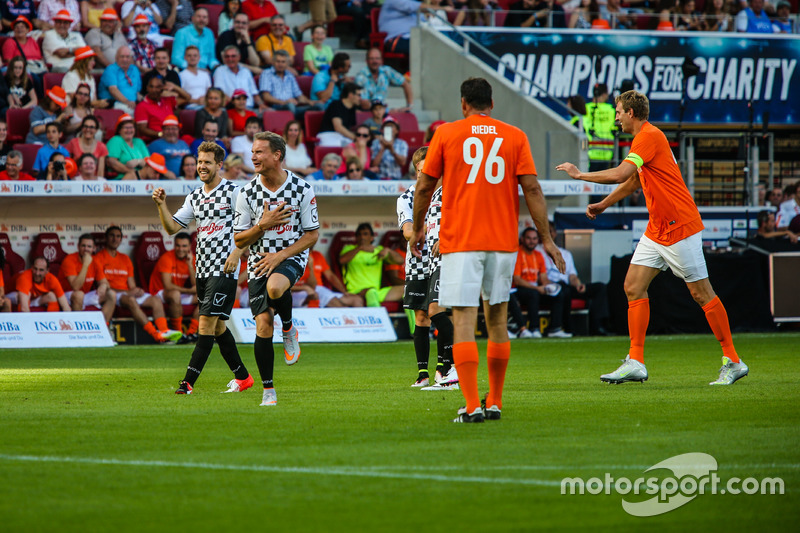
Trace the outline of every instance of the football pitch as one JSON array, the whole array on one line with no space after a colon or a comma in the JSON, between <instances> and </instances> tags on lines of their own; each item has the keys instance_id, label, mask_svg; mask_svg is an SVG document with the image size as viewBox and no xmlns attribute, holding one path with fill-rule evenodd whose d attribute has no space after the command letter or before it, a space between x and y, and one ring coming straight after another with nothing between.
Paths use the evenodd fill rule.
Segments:
<instances>
[{"instance_id":1,"label":"football pitch","mask_svg":"<svg viewBox=\"0 0 800 533\"><path fill-rule=\"evenodd\" d=\"M391 531L670 530L796 530L800 512L800 333L734 335L738 350L751 374L731 387L708 387L717 376L722 352L712 335L647 337L646 354L650 381L617 386L600 383L599 375L614 370L625 353L628 340L620 337L513 341L501 420L477 424L450 423L463 399L460 392L424 392L410 387L416 374L412 343L304 345L300 363L289 368L276 356L277 408L259 407L261 393L250 344L238 346L258 386L238 394L220 394L231 377L216 348L190 397L173 394L188 364L191 347L116 347L112 349L0 350L0 531ZM678 471L645 469L676 455L706 453L716 460L722 485L734 478L781 478L785 494L695 494L688 483L683 495L664 494L664 505L680 496L688 503L662 514L639 518L623 510L622 501L643 502L654 495L615 492L626 488L621 480L648 477L688 479ZM588 483L585 494L562 494L561 479L580 478ZM590 495L592 477L603 481L609 474L616 482L593 487L602 493ZM482 393L486 390L485 340L479 379Z\"/></svg>"}]
</instances>

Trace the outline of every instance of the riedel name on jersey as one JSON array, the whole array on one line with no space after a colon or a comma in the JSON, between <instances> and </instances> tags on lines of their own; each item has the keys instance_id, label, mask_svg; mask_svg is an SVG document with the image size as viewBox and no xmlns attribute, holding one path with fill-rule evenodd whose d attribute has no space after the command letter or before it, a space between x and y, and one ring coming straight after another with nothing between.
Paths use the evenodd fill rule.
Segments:
<instances>
[{"instance_id":1,"label":"riedel name on jersey","mask_svg":"<svg viewBox=\"0 0 800 533\"><path fill-rule=\"evenodd\" d=\"M497 135L495 128L495 126L491 125L472 125L472 134L492 134Z\"/></svg>"}]
</instances>

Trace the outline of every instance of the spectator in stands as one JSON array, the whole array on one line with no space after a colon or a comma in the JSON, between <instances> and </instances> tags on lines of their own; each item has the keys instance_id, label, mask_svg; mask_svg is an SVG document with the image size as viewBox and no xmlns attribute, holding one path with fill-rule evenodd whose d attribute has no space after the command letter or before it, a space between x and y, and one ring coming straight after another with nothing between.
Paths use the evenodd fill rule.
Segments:
<instances>
[{"instance_id":1,"label":"spectator in stands","mask_svg":"<svg viewBox=\"0 0 800 533\"><path fill-rule=\"evenodd\" d=\"M678 14L676 18L675 26L675 30L682 31L698 31L703 28L701 19L695 11L695 0L679 0Z\"/></svg>"},{"instance_id":2,"label":"spectator in stands","mask_svg":"<svg viewBox=\"0 0 800 533\"><path fill-rule=\"evenodd\" d=\"M225 0L223 9L218 19L218 36L227 31L233 28L233 22L236 15L241 12L240 8L241 4L240 0ZM249 16L248 18L248 34L249 32Z\"/></svg>"},{"instance_id":3,"label":"spectator in stands","mask_svg":"<svg viewBox=\"0 0 800 533\"><path fill-rule=\"evenodd\" d=\"M199 68L215 69L219 63L215 55L215 38L213 33L208 27L209 15L207 9L201 7L196 9L192 18L192 24L183 28L175 33L175 39L173 44L172 63L179 68L185 68L186 64L183 55L185 48L190 45L196 45L200 52L200 56Z\"/></svg>"},{"instance_id":4,"label":"spectator in stands","mask_svg":"<svg viewBox=\"0 0 800 533\"><path fill-rule=\"evenodd\" d=\"M218 61L223 61L222 52L228 45L234 45L238 47L240 55L244 60L242 64L256 76L262 73L261 60L248 30L249 20L247 14L243 13L239 13L235 15L232 28L219 34L216 44L216 56Z\"/></svg>"},{"instance_id":5,"label":"spectator in stands","mask_svg":"<svg viewBox=\"0 0 800 533\"><path fill-rule=\"evenodd\" d=\"M337 173L343 161L341 156L335 153L327 153L322 159L320 169L306 176L306 180L310 181L319 180L326 180L327 181L340 179Z\"/></svg>"},{"instance_id":6,"label":"spectator in stands","mask_svg":"<svg viewBox=\"0 0 800 533\"><path fill-rule=\"evenodd\" d=\"M43 179L47 181L66 181L70 179L70 173L73 173L77 171L74 161L71 162L71 168L68 168L67 158L62 152L52 152L46 166L46 174L44 178L39 177L39 179Z\"/></svg>"},{"instance_id":7,"label":"spectator in stands","mask_svg":"<svg viewBox=\"0 0 800 533\"><path fill-rule=\"evenodd\" d=\"M776 219L776 223L779 229L787 229L794 218L800 214L800 182L789 185L784 189L784 195L785 200L780 205Z\"/></svg>"},{"instance_id":8,"label":"spectator in stands","mask_svg":"<svg viewBox=\"0 0 800 533\"><path fill-rule=\"evenodd\" d=\"M156 153L145 158L145 166L138 172L137 177L130 179L149 180L169 179L169 172L166 167L166 162L164 156Z\"/></svg>"},{"instance_id":9,"label":"spectator in stands","mask_svg":"<svg viewBox=\"0 0 800 533\"><path fill-rule=\"evenodd\" d=\"M456 26L492 26L493 11L499 9L499 6L489 0L468 0L459 11L453 23Z\"/></svg>"},{"instance_id":10,"label":"spectator in stands","mask_svg":"<svg viewBox=\"0 0 800 533\"><path fill-rule=\"evenodd\" d=\"M32 0L4 0L0 5L0 26L4 33L14 29L14 26L19 19L19 17L23 17L28 23L30 27L29 31L33 31L33 28L40 29L44 28L44 23L39 20L35 4Z\"/></svg>"},{"instance_id":11,"label":"spectator in stands","mask_svg":"<svg viewBox=\"0 0 800 533\"><path fill-rule=\"evenodd\" d=\"M71 179L78 181L106 181L104 176L98 172L98 160L92 153L84 153L77 159L78 175Z\"/></svg>"},{"instance_id":12,"label":"spectator in stands","mask_svg":"<svg viewBox=\"0 0 800 533\"><path fill-rule=\"evenodd\" d=\"M100 28L100 18L107 4L106 0L80 0L79 4L80 14L80 21L79 30L96 28Z\"/></svg>"},{"instance_id":13,"label":"spectator in stands","mask_svg":"<svg viewBox=\"0 0 800 533\"><path fill-rule=\"evenodd\" d=\"M766 205L774 206L775 207L779 207L783 200L784 200L783 191L780 187L774 187L772 190L767 192L765 197Z\"/></svg>"},{"instance_id":14,"label":"spectator in stands","mask_svg":"<svg viewBox=\"0 0 800 533\"><path fill-rule=\"evenodd\" d=\"M231 103L233 107L227 110L228 120L228 132L231 137L236 137L244 135L246 123L250 118L254 118L258 119L257 115L252 111L247 109L246 105L247 99L247 93L241 89L236 89L233 94L231 99Z\"/></svg>"},{"instance_id":15,"label":"spectator in stands","mask_svg":"<svg viewBox=\"0 0 800 533\"><path fill-rule=\"evenodd\" d=\"M342 158L346 161L352 158L356 158L368 179L378 179L378 175L369 169L372 165L372 152L370 145L373 137L369 128L366 124L361 124L355 128L355 138L354 142L344 147L342 151ZM346 173L346 166L344 165L337 170L341 173Z\"/></svg>"},{"instance_id":16,"label":"spectator in stands","mask_svg":"<svg viewBox=\"0 0 800 533\"><path fill-rule=\"evenodd\" d=\"M36 257L33 261L31 268L20 273L16 280L16 292L8 295L10 301L17 304L19 312L30 312L32 307L45 307L47 311L57 311L70 312L70 306L63 289L56 276L48 272L49 262L43 257Z\"/></svg>"},{"instance_id":17,"label":"spectator in stands","mask_svg":"<svg viewBox=\"0 0 800 533\"><path fill-rule=\"evenodd\" d=\"M323 43L327 37L325 26L317 25L312 28L311 41L305 48L303 54L303 58L305 67L303 75L316 75L321 69L330 67L334 55L331 47Z\"/></svg>"},{"instance_id":18,"label":"spectator in stands","mask_svg":"<svg viewBox=\"0 0 800 533\"><path fill-rule=\"evenodd\" d=\"M67 10L62 10L55 15L54 20L55 27L45 32L42 46L46 63L51 64L51 72L67 72L72 65L75 59L74 55L76 50L87 45L80 33L76 31L70 31L70 25L74 19Z\"/></svg>"},{"instance_id":19,"label":"spectator in stands","mask_svg":"<svg viewBox=\"0 0 800 533\"><path fill-rule=\"evenodd\" d=\"M274 5L268 0L246 0L240 5L240 10L248 15L249 19L249 28L253 39L257 39L263 35L265 35L269 32L271 18L278 13Z\"/></svg>"},{"instance_id":20,"label":"spectator in stands","mask_svg":"<svg viewBox=\"0 0 800 533\"><path fill-rule=\"evenodd\" d=\"M384 65L382 51L377 48L370 48L367 53L367 65L355 76L355 82L362 87L362 97L360 105L361 109L370 110L372 100L378 100L387 101L389 86L401 86L405 95L406 107L392 110L389 112L409 112L413 104L413 96L411 86L404 76L391 67Z\"/></svg>"},{"instance_id":21,"label":"spectator in stands","mask_svg":"<svg viewBox=\"0 0 800 533\"><path fill-rule=\"evenodd\" d=\"M771 211L765 210L758 213L757 218L758 225L757 236L760 238L767 239L788 238L791 243L798 243L798 235L787 229L777 230L775 214Z\"/></svg>"},{"instance_id":22,"label":"spectator in stands","mask_svg":"<svg viewBox=\"0 0 800 533\"><path fill-rule=\"evenodd\" d=\"M180 174L179 179L188 180L197 180L197 163L196 158L193 154L188 154L182 158L180 167L181 171Z\"/></svg>"},{"instance_id":23,"label":"spectator in stands","mask_svg":"<svg viewBox=\"0 0 800 533\"><path fill-rule=\"evenodd\" d=\"M99 98L113 101L113 108L122 110L132 115L137 102L140 97L139 92L142 86L139 70L133 63L133 53L127 45L117 49L116 62L107 67L102 75L98 92Z\"/></svg>"},{"instance_id":24,"label":"spectator in stands","mask_svg":"<svg viewBox=\"0 0 800 533\"><path fill-rule=\"evenodd\" d=\"M374 233L371 225L367 223L360 223L356 230L356 236L357 244L343 246L339 259L343 269L345 285L349 293L358 295L364 298L368 307L376 307L386 301L399 301L403 299L404 285L397 285L386 287L381 287L382 276L384 263L393 264L401 264L405 261L400 254L393 250L373 245Z\"/></svg>"},{"instance_id":25,"label":"spectator in stands","mask_svg":"<svg viewBox=\"0 0 800 533\"><path fill-rule=\"evenodd\" d=\"M45 125L45 129L46 143L42 145L38 151L32 168L34 176L41 179L43 171L50 161L52 154L57 152L63 154L65 158L70 156L69 152L64 146L60 144L60 139L63 129L61 122L50 122Z\"/></svg>"},{"instance_id":26,"label":"spectator in stands","mask_svg":"<svg viewBox=\"0 0 800 533\"><path fill-rule=\"evenodd\" d=\"M7 157L12 150L12 146L7 141L8 129L6 121L4 119L0 119L0 171L5 170Z\"/></svg>"},{"instance_id":27,"label":"spectator in stands","mask_svg":"<svg viewBox=\"0 0 800 533\"><path fill-rule=\"evenodd\" d=\"M104 10L100 17L100 24L99 28L92 28L86 33L85 40L87 45L91 46L97 57L97 67L102 69L113 63L118 49L123 46L127 45L128 41L120 28L120 20L115 9L109 7Z\"/></svg>"},{"instance_id":28,"label":"spectator in stands","mask_svg":"<svg viewBox=\"0 0 800 533\"><path fill-rule=\"evenodd\" d=\"M177 107L190 100L190 95L182 88L179 74L177 70L170 65L170 56L167 48L159 48L155 50L154 59L154 68L142 75L142 85L146 89L151 78L156 77L164 80L164 90L162 93L162 98L175 98Z\"/></svg>"},{"instance_id":29,"label":"spectator in stands","mask_svg":"<svg viewBox=\"0 0 800 533\"><path fill-rule=\"evenodd\" d=\"M134 117L136 122L137 136L146 142L150 142L158 138L162 128L162 124L168 116L174 116L177 105L177 100L173 97L161 97L164 90L164 81L158 77L151 77L147 86L147 94L142 101L137 104Z\"/></svg>"},{"instance_id":30,"label":"spectator in stands","mask_svg":"<svg viewBox=\"0 0 800 533\"><path fill-rule=\"evenodd\" d=\"M176 115L169 115L162 121L161 137L152 142L148 147L151 154L160 154L164 156L168 172L166 176L169 179L176 179L181 173L181 163L184 156L191 154L190 146L180 138L180 124Z\"/></svg>"},{"instance_id":31,"label":"spectator in stands","mask_svg":"<svg viewBox=\"0 0 800 533\"><path fill-rule=\"evenodd\" d=\"M635 18L630 14L630 10L627 8L620 7L620 0L608 0L605 5L600 5L600 18L608 20L613 29L626 29L635 28Z\"/></svg>"},{"instance_id":32,"label":"spectator in stands","mask_svg":"<svg viewBox=\"0 0 800 533\"><path fill-rule=\"evenodd\" d=\"M96 82L92 72L96 63L96 55L92 48L88 46L84 46L75 51L75 61L63 78L61 85L70 100L74 97L79 86L82 85L88 88L90 93L90 107L101 108L107 107L108 103L97 99Z\"/></svg>"},{"instance_id":33,"label":"spectator in stands","mask_svg":"<svg viewBox=\"0 0 800 533\"><path fill-rule=\"evenodd\" d=\"M319 140L319 146L334 146L343 147L356 139L353 130L356 125L356 113L361 97L361 87L354 83L346 82L341 92L341 98L331 103L325 111L317 136Z\"/></svg>"},{"instance_id":34,"label":"spectator in stands","mask_svg":"<svg viewBox=\"0 0 800 533\"><path fill-rule=\"evenodd\" d=\"M98 119L92 115L88 115L82 120L77 136L67 143L66 147L70 155L73 159L78 160L85 153L91 154L97 159L97 173L101 176L105 176L106 158L108 154L108 150L105 144L98 139L98 135L100 124ZM86 90L79 88L79 92Z\"/></svg>"},{"instance_id":35,"label":"spectator in stands","mask_svg":"<svg viewBox=\"0 0 800 533\"><path fill-rule=\"evenodd\" d=\"M188 233L180 232L174 237L174 248L161 256L155 266L149 281L149 293L159 298L165 307L165 312L170 329L182 332L183 314L183 305L194 306L191 321L186 333L187 337L196 334L199 326L199 314L195 275L194 258L191 252L191 237Z\"/></svg>"},{"instance_id":36,"label":"spectator in stands","mask_svg":"<svg viewBox=\"0 0 800 533\"><path fill-rule=\"evenodd\" d=\"M382 134L382 129L383 119L386 114L386 105L384 101L375 99L377 100L372 100L370 109L371 115L364 123L369 129L372 137Z\"/></svg>"},{"instance_id":37,"label":"spectator in stands","mask_svg":"<svg viewBox=\"0 0 800 533\"><path fill-rule=\"evenodd\" d=\"M383 122L383 135L377 136L373 141L371 148L373 155L371 170L377 174L380 179L389 179L398 180L403 179L408 159L408 144L403 140L399 138L399 125L393 117L387 115Z\"/></svg>"},{"instance_id":38,"label":"spectator in stands","mask_svg":"<svg viewBox=\"0 0 800 533\"><path fill-rule=\"evenodd\" d=\"M615 120L615 107L608 102L609 95L608 86L604 83L597 83L593 89L593 97L591 102L585 105L586 113L583 117L583 126L589 141L614 141L614 132L618 130ZM614 155L613 146L603 145L590 146L588 153L591 171L596 171L607 169Z\"/></svg>"},{"instance_id":39,"label":"spectator in stands","mask_svg":"<svg viewBox=\"0 0 800 533\"><path fill-rule=\"evenodd\" d=\"M57 21L62 20L68 20L69 24L67 28L71 32L76 32L80 31L80 23L81 17L80 8L77 0L43 0L39 3L38 12L38 18L43 24L42 31L50 30L58 26Z\"/></svg>"},{"instance_id":40,"label":"spectator in stands","mask_svg":"<svg viewBox=\"0 0 800 533\"><path fill-rule=\"evenodd\" d=\"M279 50L283 50L287 52L290 58L289 62L288 69L293 75L299 75L293 66L296 53L292 39L287 33L287 27L283 15L274 15L270 21L270 32L256 40L256 49L264 64L272 66L275 53Z\"/></svg>"},{"instance_id":41,"label":"spectator in stands","mask_svg":"<svg viewBox=\"0 0 800 533\"><path fill-rule=\"evenodd\" d=\"M764 0L749 0L749 6L739 11L736 17L736 31L740 32L757 33L774 33L771 20L768 15L764 10Z\"/></svg>"},{"instance_id":42,"label":"spectator in stands","mask_svg":"<svg viewBox=\"0 0 800 533\"><path fill-rule=\"evenodd\" d=\"M409 54L409 40L411 28L417 26L417 11L443 10L447 12L454 10L451 5L441 5L437 6L413 0L385 0L382 6L378 22L379 31L387 34L384 47L387 51Z\"/></svg>"},{"instance_id":43,"label":"spectator in stands","mask_svg":"<svg viewBox=\"0 0 800 533\"><path fill-rule=\"evenodd\" d=\"M340 99L341 88L347 80L347 75L351 66L351 61L349 55L343 52L339 52L334 55L329 69L322 69L314 76L310 90L310 101L315 104L318 102L326 107L332 102Z\"/></svg>"},{"instance_id":44,"label":"spectator in stands","mask_svg":"<svg viewBox=\"0 0 800 533\"><path fill-rule=\"evenodd\" d=\"M194 13L194 8L191 0L156 0L156 5L163 16L163 21L159 26L173 33L191 24Z\"/></svg>"},{"instance_id":45,"label":"spectator in stands","mask_svg":"<svg viewBox=\"0 0 800 533\"><path fill-rule=\"evenodd\" d=\"M128 39L131 40L135 38L135 31L132 26L135 19L140 15L144 15L150 23L149 30L149 36L156 46L162 46L166 36L160 35L160 26L163 22L163 18L161 13L157 6L150 0L127 0L122 5L120 12L123 27L128 27Z\"/></svg>"},{"instance_id":46,"label":"spectator in stands","mask_svg":"<svg viewBox=\"0 0 800 533\"><path fill-rule=\"evenodd\" d=\"M38 100L34 86L26 71L26 61L24 57L20 56L16 56L9 62L5 77L5 82L7 93L7 104L9 108L16 109L23 109L36 107L38 104Z\"/></svg>"},{"instance_id":47,"label":"spectator in stands","mask_svg":"<svg viewBox=\"0 0 800 533\"><path fill-rule=\"evenodd\" d=\"M511 294L509 305L509 312L519 328L516 335L520 338L540 338L539 323L540 302L544 300L550 304L551 313L548 337L567 338L573 336L563 330L563 313L565 305L565 294L557 284L551 284L547 274L546 264L542 254L534 248L539 244L538 232L533 228L525 228L520 237L520 246L513 275L513 283L516 288ZM523 317L519 303L525 304L528 314L527 322Z\"/></svg>"},{"instance_id":48,"label":"spectator in stands","mask_svg":"<svg viewBox=\"0 0 800 533\"><path fill-rule=\"evenodd\" d=\"M290 55L284 50L275 50L272 67L263 71L259 80L259 89L262 100L276 110L287 110L292 112L297 120L302 120L308 108L323 109L320 104L312 104L302 92L293 73L289 70Z\"/></svg>"},{"instance_id":49,"label":"spectator in stands","mask_svg":"<svg viewBox=\"0 0 800 533\"><path fill-rule=\"evenodd\" d=\"M254 140L254 136L260 131L262 126L261 121L257 116L251 116L246 119L242 134L235 137L231 140L231 152L238 155L243 159L243 163L251 158L252 154L252 147ZM245 169L249 172L255 172L254 168L250 165L245 165Z\"/></svg>"},{"instance_id":50,"label":"spectator in stands","mask_svg":"<svg viewBox=\"0 0 800 533\"><path fill-rule=\"evenodd\" d=\"M11 150L7 155L5 167L5 170L0 171L0 181L35 181L34 177L22 171L23 163L23 157L22 153L16 150Z\"/></svg>"},{"instance_id":51,"label":"spectator in stands","mask_svg":"<svg viewBox=\"0 0 800 533\"><path fill-rule=\"evenodd\" d=\"M163 343L178 340L182 334L176 331L169 330L161 301L135 284L133 264L129 257L118 250L123 238L121 229L117 226L109 226L106 231L106 247L95 255L95 260L101 268L111 288L116 292L117 304L124 308L129 310L135 322L141 326L156 342ZM142 306L151 309L155 325L149 321L143 311Z\"/></svg>"},{"instance_id":52,"label":"spectator in stands","mask_svg":"<svg viewBox=\"0 0 800 533\"><path fill-rule=\"evenodd\" d=\"M228 148L225 143L219 136L219 126L217 122L213 120L207 120L202 126L201 137L195 140L190 146L191 153L197 157L198 153L198 148L202 142L214 142L222 148L227 156Z\"/></svg>"},{"instance_id":53,"label":"spectator in stands","mask_svg":"<svg viewBox=\"0 0 800 533\"><path fill-rule=\"evenodd\" d=\"M17 56L22 55L28 63L37 66L32 70L38 70L39 74L43 73L48 69L44 63L41 51L36 39L30 37L29 34L33 30L33 26L29 20L24 16L20 16L14 21L13 30L13 34L3 42L2 49L2 58L7 63ZM0 6L7 6L3 2Z\"/></svg>"},{"instance_id":54,"label":"spectator in stands","mask_svg":"<svg viewBox=\"0 0 800 533\"><path fill-rule=\"evenodd\" d=\"M250 180L252 172L248 173L244 166L245 161L239 154L230 154L224 161L224 178L230 180Z\"/></svg>"},{"instance_id":55,"label":"spectator in stands","mask_svg":"<svg viewBox=\"0 0 800 533\"><path fill-rule=\"evenodd\" d=\"M108 153L107 163L111 175L110 179L139 179L139 173L146 164L145 159L150 155L146 145L142 139L135 137L136 129L134 119L128 114L124 114L118 118L115 130L115 136L110 139L107 145Z\"/></svg>"},{"instance_id":56,"label":"spectator in stands","mask_svg":"<svg viewBox=\"0 0 800 533\"><path fill-rule=\"evenodd\" d=\"M240 55L238 47L234 45L228 45L223 51L223 58L224 64L216 69L213 76L214 86L223 90L225 94L232 95L236 89L244 89L247 93L247 107L251 109L258 109L260 114L267 110L266 106L259 95L251 72L240 63Z\"/></svg>"},{"instance_id":57,"label":"spectator in stands","mask_svg":"<svg viewBox=\"0 0 800 533\"><path fill-rule=\"evenodd\" d=\"M129 42L130 49L133 53L135 65L139 68L140 74L144 74L154 67L156 44L149 36L150 22L145 15L141 14L134 19L132 24L135 35Z\"/></svg>"},{"instance_id":58,"label":"spectator in stands","mask_svg":"<svg viewBox=\"0 0 800 533\"><path fill-rule=\"evenodd\" d=\"M27 144L44 144L47 142L46 131L46 124L53 122L59 122L62 127L69 121L69 117L64 111L67 105L66 94L62 87L54 86L47 92L40 105L34 108L30 115L30 129L25 140Z\"/></svg>"},{"instance_id":59,"label":"spectator in stands","mask_svg":"<svg viewBox=\"0 0 800 533\"><path fill-rule=\"evenodd\" d=\"M701 22L701 31L721 31L723 32L731 30L733 26L729 7L726 0L706 0L704 4L703 15Z\"/></svg>"},{"instance_id":60,"label":"spectator in stands","mask_svg":"<svg viewBox=\"0 0 800 533\"><path fill-rule=\"evenodd\" d=\"M580 3L571 13L568 25L569 28L584 29L591 29L592 21L599 17L599 6L597 0L580 0Z\"/></svg>"},{"instance_id":61,"label":"spectator in stands","mask_svg":"<svg viewBox=\"0 0 800 533\"><path fill-rule=\"evenodd\" d=\"M347 159L346 158L345 171L342 175L341 178L349 180L364 180L365 176L364 167L360 161L357 157L351 157Z\"/></svg>"},{"instance_id":62,"label":"spectator in stands","mask_svg":"<svg viewBox=\"0 0 800 533\"><path fill-rule=\"evenodd\" d=\"M195 46L188 46L184 54L184 58L186 62L186 68L180 71L179 78L180 76L181 86L189 95L189 100L186 109L195 110L201 109L205 104L205 97L206 93L212 86L211 76L207 71L198 68L200 57L199 49Z\"/></svg>"},{"instance_id":63,"label":"spectator in stands","mask_svg":"<svg viewBox=\"0 0 800 533\"><path fill-rule=\"evenodd\" d=\"M308 4L310 15L310 19L304 23L295 28L295 37L297 41L303 41L303 34L307 29L311 28L312 32L312 41L314 41L314 32L316 27L321 27L324 29L326 25L332 24L338 16L334 0L310 0Z\"/></svg>"},{"instance_id":64,"label":"spectator in stands","mask_svg":"<svg viewBox=\"0 0 800 533\"><path fill-rule=\"evenodd\" d=\"M791 34L795 33L794 20L790 18L791 12L791 4L786 0L779 0L776 5L776 12L777 16L772 20L773 31L776 33L780 33Z\"/></svg>"},{"instance_id":65,"label":"spectator in stands","mask_svg":"<svg viewBox=\"0 0 800 533\"><path fill-rule=\"evenodd\" d=\"M203 136L203 132L204 124L209 120L217 123L218 127L218 136L225 139L229 138L228 127L228 117L223 106L225 96L222 90L216 87L212 87L207 91L205 99L205 106L196 113L194 137L199 138Z\"/></svg>"},{"instance_id":66,"label":"spectator in stands","mask_svg":"<svg viewBox=\"0 0 800 533\"><path fill-rule=\"evenodd\" d=\"M81 312L89 307L100 307L107 325L110 323L116 304L116 293L111 289L103 271L99 264L94 260L95 244L93 237L88 233L80 235L78 242L78 251L67 255L62 262L59 269L58 279L72 310Z\"/></svg>"},{"instance_id":67,"label":"spectator in stands","mask_svg":"<svg viewBox=\"0 0 800 533\"><path fill-rule=\"evenodd\" d=\"M318 171L313 165L313 162L309 155L305 145L302 126L299 121L294 120L289 122L285 125L283 135L286 145L286 152L283 164L284 168L302 176L308 176Z\"/></svg>"}]
</instances>

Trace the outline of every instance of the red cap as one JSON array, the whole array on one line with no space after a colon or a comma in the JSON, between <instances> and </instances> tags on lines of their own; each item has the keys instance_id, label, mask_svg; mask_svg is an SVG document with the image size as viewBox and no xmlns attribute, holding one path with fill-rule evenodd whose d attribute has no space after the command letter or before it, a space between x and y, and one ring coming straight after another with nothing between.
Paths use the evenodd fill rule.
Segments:
<instances>
[{"instance_id":1,"label":"red cap","mask_svg":"<svg viewBox=\"0 0 800 533\"><path fill-rule=\"evenodd\" d=\"M235 98L233 99L240 97L247 97L248 93L243 89L237 89L233 91L232 98Z\"/></svg>"}]
</instances>

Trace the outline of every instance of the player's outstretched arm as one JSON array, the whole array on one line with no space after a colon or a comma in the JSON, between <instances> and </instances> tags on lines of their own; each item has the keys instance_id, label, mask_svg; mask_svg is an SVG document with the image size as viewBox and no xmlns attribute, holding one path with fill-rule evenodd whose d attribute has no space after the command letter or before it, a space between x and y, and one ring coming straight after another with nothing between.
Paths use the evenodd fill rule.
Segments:
<instances>
[{"instance_id":1,"label":"player's outstretched arm","mask_svg":"<svg viewBox=\"0 0 800 533\"><path fill-rule=\"evenodd\" d=\"M556 167L557 170L566 172L572 179L602 184L618 184L623 183L629 178L632 173L636 172L636 166L624 161L616 168L593 172L581 172L574 164L566 162L561 164Z\"/></svg>"},{"instance_id":2,"label":"player's outstretched arm","mask_svg":"<svg viewBox=\"0 0 800 533\"><path fill-rule=\"evenodd\" d=\"M183 229L179 224L175 222L166 204L166 193L164 189L159 187L154 190L152 197L157 206L160 220L162 225L169 235L174 235Z\"/></svg>"},{"instance_id":3,"label":"player's outstretched arm","mask_svg":"<svg viewBox=\"0 0 800 533\"><path fill-rule=\"evenodd\" d=\"M438 179L421 172L417 181L414 195L413 228L414 235L409 242L412 254L417 257L421 257L421 251L424 244L425 236L425 231L424 224L432 196L435 190Z\"/></svg>"},{"instance_id":4,"label":"player's outstretched arm","mask_svg":"<svg viewBox=\"0 0 800 533\"><path fill-rule=\"evenodd\" d=\"M637 173L633 173L626 182L622 183L600 202L595 204L590 204L587 208L586 214L589 219L593 220L601 213L621 200L628 196L641 187Z\"/></svg>"},{"instance_id":5,"label":"player's outstretched arm","mask_svg":"<svg viewBox=\"0 0 800 533\"><path fill-rule=\"evenodd\" d=\"M550 236L546 202L540 185L535 175L531 174L528 174L517 177L522 188L526 203L540 237L545 252L551 257L559 271L563 273L565 270L565 262L560 252Z\"/></svg>"}]
</instances>

